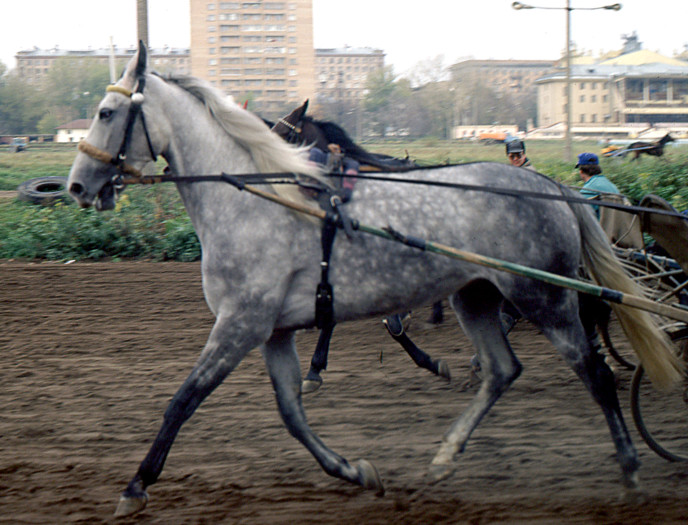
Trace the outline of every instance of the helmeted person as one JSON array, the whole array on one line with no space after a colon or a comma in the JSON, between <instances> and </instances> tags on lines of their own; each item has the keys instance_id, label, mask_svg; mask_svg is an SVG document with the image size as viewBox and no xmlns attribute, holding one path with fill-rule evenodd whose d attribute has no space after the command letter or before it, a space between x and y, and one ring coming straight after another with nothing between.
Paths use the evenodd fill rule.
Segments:
<instances>
[{"instance_id":1,"label":"helmeted person","mask_svg":"<svg viewBox=\"0 0 688 525\"><path fill-rule=\"evenodd\" d=\"M597 155L593 153L586 152L578 155L578 161L575 167L579 169L580 178L584 181L583 187L580 191L581 195L587 198L593 198L608 193L619 194L620 192L616 186L603 175ZM600 218L599 206L593 204L593 208L598 219Z\"/></svg>"},{"instance_id":2,"label":"helmeted person","mask_svg":"<svg viewBox=\"0 0 688 525\"><path fill-rule=\"evenodd\" d=\"M506 142L506 154L511 165L529 169L536 171L527 157L525 143L520 139L513 139Z\"/></svg>"}]
</instances>

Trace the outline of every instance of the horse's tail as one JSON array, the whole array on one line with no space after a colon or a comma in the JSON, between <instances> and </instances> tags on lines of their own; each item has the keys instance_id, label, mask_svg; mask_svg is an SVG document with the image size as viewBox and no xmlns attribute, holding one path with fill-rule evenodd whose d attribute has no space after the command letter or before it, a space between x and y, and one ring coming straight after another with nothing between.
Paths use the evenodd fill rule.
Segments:
<instances>
[{"instance_id":1,"label":"horse's tail","mask_svg":"<svg viewBox=\"0 0 688 525\"><path fill-rule=\"evenodd\" d=\"M683 371L681 363L673 351L667 335L660 329L651 315L646 311L620 304L611 304L622 327L642 365L655 386L666 389L672 386L682 377ZM642 290L625 272L613 252L606 236L588 205L570 204L580 226L583 258L586 269L593 280L601 286L617 290L625 294L643 296Z\"/></svg>"}]
</instances>

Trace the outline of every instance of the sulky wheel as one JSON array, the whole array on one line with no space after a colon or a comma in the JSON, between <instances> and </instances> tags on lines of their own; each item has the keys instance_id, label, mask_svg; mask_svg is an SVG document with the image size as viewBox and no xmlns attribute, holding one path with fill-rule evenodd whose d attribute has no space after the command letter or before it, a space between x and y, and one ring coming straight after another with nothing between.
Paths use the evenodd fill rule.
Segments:
<instances>
[{"instance_id":1,"label":"sulky wheel","mask_svg":"<svg viewBox=\"0 0 688 525\"><path fill-rule=\"evenodd\" d=\"M688 461L688 375L684 376L682 383L675 388L667 392L660 391L653 387L646 375L642 366L638 366L633 376L631 386L631 409L634 422L643 439L652 450L662 457L670 461ZM688 358L688 326L672 332L668 332L675 345L677 351L684 361Z\"/></svg>"}]
</instances>

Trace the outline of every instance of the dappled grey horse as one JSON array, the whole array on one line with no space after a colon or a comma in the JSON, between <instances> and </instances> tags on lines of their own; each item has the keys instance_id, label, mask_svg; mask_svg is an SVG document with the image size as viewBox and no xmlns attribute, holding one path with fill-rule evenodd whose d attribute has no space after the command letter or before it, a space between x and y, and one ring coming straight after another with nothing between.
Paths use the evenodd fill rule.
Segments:
<instances>
[{"instance_id":1,"label":"dappled grey horse","mask_svg":"<svg viewBox=\"0 0 688 525\"><path fill-rule=\"evenodd\" d=\"M279 411L289 432L305 446L327 473L383 494L383 486L376 469L366 460L351 462L329 449L308 425L301 398L301 372L294 341L294 331L315 325L314 292L320 279L320 225L286 208L220 181L176 183L202 246L202 273L205 298L217 321L197 362L168 405L160 431L121 498L115 514L127 516L144 508L148 499L146 489L157 481L173 442L183 423L253 348L260 347L274 388ZM577 293L546 283L422 251L378 237L362 234L338 237L333 248L330 277L334 292L334 314L337 322L385 315L448 297L462 327L478 351L484 378L474 399L446 433L431 466L432 479L442 479L452 472L454 461L487 411L520 374L522 368L500 328L499 309L505 298L545 334L590 391L606 417L626 485L637 488L638 457L622 417L611 372L587 342L578 314ZM317 173L300 152L269 131L261 121L205 83L193 78L164 79L149 72L145 48L141 44L117 84L109 87L85 141L81 143L68 180L69 191L81 206L114 209L121 172L137 173L150 160L161 154L175 175L275 172ZM618 290L638 292L613 257L605 236L588 206L483 192L362 180L356 188L357 198L349 204L349 213L363 224L390 225L402 232L575 279L581 258L592 276L601 284ZM497 163L476 163L414 173L421 178L561 194L569 191L529 171ZM668 384L680 375L675 360L647 313L619 306L618 313L642 362L659 384ZM275 190L297 200L303 196L294 186L275 186Z\"/></svg>"}]
</instances>

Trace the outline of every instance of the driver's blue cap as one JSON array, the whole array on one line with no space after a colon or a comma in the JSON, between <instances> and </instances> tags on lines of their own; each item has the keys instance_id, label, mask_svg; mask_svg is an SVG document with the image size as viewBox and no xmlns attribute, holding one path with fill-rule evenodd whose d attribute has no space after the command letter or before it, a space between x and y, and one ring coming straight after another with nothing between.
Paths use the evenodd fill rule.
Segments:
<instances>
[{"instance_id":1,"label":"driver's blue cap","mask_svg":"<svg viewBox=\"0 0 688 525\"><path fill-rule=\"evenodd\" d=\"M599 161L598 156L593 153L589 153L585 152L587 153L582 153L578 155L578 162L575 167L578 168L581 166L590 165L598 165Z\"/></svg>"}]
</instances>

